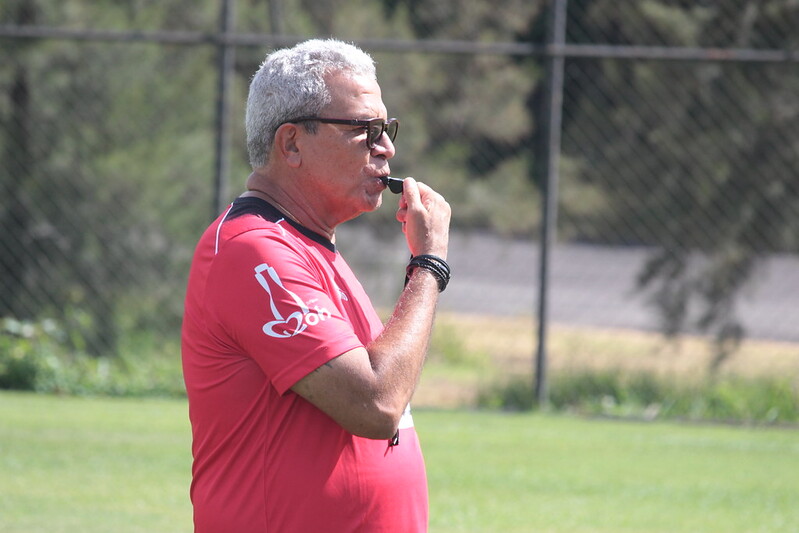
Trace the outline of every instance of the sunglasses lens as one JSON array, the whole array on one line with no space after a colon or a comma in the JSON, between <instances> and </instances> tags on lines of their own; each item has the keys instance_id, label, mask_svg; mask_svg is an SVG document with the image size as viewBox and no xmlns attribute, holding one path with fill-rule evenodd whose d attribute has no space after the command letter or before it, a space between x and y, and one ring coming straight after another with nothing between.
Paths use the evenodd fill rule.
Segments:
<instances>
[{"instance_id":1,"label":"sunglasses lens","mask_svg":"<svg viewBox=\"0 0 799 533\"><path fill-rule=\"evenodd\" d=\"M385 131L389 138L393 143L397 135L399 122L395 119L391 119L387 122L383 122L380 118L369 122L368 128L367 143L370 149L380 142L380 138Z\"/></svg>"},{"instance_id":2,"label":"sunglasses lens","mask_svg":"<svg viewBox=\"0 0 799 533\"><path fill-rule=\"evenodd\" d=\"M368 132L367 141L370 147L374 147L378 143L383 132L383 125L382 121L371 123L368 127Z\"/></svg>"},{"instance_id":3,"label":"sunglasses lens","mask_svg":"<svg viewBox=\"0 0 799 533\"><path fill-rule=\"evenodd\" d=\"M387 123L386 128L386 132L392 142L395 140L398 132L398 128L399 124L398 120L392 119Z\"/></svg>"}]
</instances>

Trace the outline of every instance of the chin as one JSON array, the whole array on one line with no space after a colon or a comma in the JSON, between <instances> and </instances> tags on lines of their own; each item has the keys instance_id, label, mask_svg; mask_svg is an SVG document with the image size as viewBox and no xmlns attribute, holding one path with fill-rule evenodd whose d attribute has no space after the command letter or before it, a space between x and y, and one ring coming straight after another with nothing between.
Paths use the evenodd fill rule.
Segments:
<instances>
[{"instance_id":1,"label":"chin","mask_svg":"<svg viewBox=\"0 0 799 533\"><path fill-rule=\"evenodd\" d=\"M363 214L375 211L382 205L382 199L381 195L376 198L372 196L368 196L362 203L359 210L351 215L341 222L355 219Z\"/></svg>"},{"instance_id":2,"label":"chin","mask_svg":"<svg viewBox=\"0 0 799 533\"><path fill-rule=\"evenodd\" d=\"M365 205L366 207L365 212L369 212L374 211L381 207L383 199L382 191L376 195L370 194L367 195Z\"/></svg>"}]
</instances>

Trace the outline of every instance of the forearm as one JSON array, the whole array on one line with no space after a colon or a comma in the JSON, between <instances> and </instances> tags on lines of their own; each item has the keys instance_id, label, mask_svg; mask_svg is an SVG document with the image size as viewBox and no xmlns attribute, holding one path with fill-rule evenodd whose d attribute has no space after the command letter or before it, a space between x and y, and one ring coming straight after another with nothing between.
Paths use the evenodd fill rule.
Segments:
<instances>
[{"instance_id":1,"label":"forearm","mask_svg":"<svg viewBox=\"0 0 799 533\"><path fill-rule=\"evenodd\" d=\"M383 408L395 413L398 418L410 400L418 383L426 356L432 332L434 319L439 292L437 280L429 271L417 268L413 272L380 336L367 347L376 382L379 386L379 400Z\"/></svg>"},{"instance_id":2,"label":"forearm","mask_svg":"<svg viewBox=\"0 0 799 533\"><path fill-rule=\"evenodd\" d=\"M351 350L326 363L297 382L292 389L326 413L348 431L357 435L370 438L389 438L394 432L419 380L429 344L439 295L449 277L449 268L444 261L447 255L450 208L444 199L427 186L407 177L397 213L397 220L402 223L409 250L414 258L408 282L381 334L366 346Z\"/></svg>"},{"instance_id":3,"label":"forearm","mask_svg":"<svg viewBox=\"0 0 799 533\"><path fill-rule=\"evenodd\" d=\"M410 400L420 376L431 334L434 314L439 292L436 278L428 271L416 269L411 275L408 283L399 298L395 310L379 336L367 346L344 353L308 374L293 386L292 390L322 410L348 431L356 435L373 439L390 438L396 430L404 410Z\"/></svg>"}]
</instances>

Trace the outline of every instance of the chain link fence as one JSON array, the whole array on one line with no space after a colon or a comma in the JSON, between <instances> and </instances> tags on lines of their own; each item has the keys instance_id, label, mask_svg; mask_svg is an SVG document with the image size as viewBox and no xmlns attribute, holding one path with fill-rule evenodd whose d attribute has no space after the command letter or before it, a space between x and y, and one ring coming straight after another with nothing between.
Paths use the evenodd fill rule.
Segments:
<instances>
[{"instance_id":1,"label":"chain link fence","mask_svg":"<svg viewBox=\"0 0 799 533\"><path fill-rule=\"evenodd\" d=\"M7 0L0 11L0 317L59 320L75 348L99 355L154 348L175 357L186 275L195 240L218 209L240 191L247 173L242 113L248 82L269 49L319 35L357 42L375 56L388 111L402 120L393 174L417 176L445 194L454 208L451 260L455 278L440 302L446 333L463 323L489 356L514 355L507 369L531 372L538 319L549 319L551 361L556 365L581 352L589 358L609 332L708 336L722 356L731 354L742 338L775 341L795 355L799 340L799 66L799 5L790 0L705 2L658 0L636 2L503 0L499 2L394 0L151 1ZM386 197L384 209L342 226L338 243L380 308L388 308L400 290L406 251L394 219L393 198ZM563 9L560 26L550 14ZM549 215L556 225L541 227Z\"/></svg>"}]
</instances>

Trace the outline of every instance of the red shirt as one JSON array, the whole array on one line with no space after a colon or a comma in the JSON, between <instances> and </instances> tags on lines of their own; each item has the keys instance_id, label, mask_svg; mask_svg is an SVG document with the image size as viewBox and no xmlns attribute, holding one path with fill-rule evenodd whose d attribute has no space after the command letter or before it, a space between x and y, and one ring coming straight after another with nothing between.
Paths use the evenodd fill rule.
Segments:
<instances>
[{"instance_id":1,"label":"red shirt","mask_svg":"<svg viewBox=\"0 0 799 533\"><path fill-rule=\"evenodd\" d=\"M388 441L355 437L306 400L289 390L297 381L326 362L354 348L365 346L380 333L383 327L364 290L330 241L288 220L262 199L239 199L205 231L197 247L189 276L182 336L183 363L193 438L192 498L196 532L415 532L426 531L428 517L426 476L422 455L409 411L402 421L399 444L391 447Z\"/></svg>"}]
</instances>

